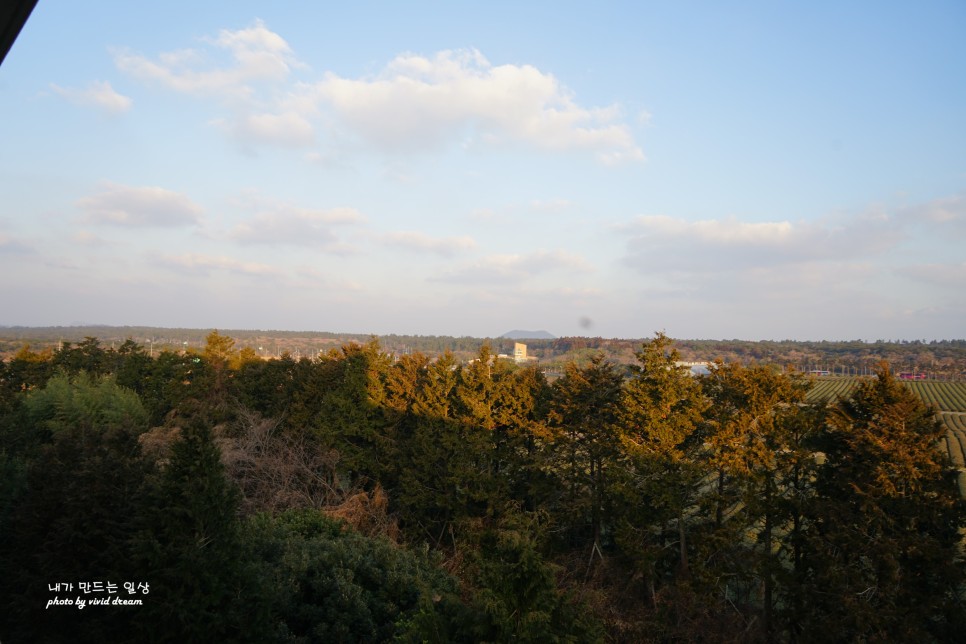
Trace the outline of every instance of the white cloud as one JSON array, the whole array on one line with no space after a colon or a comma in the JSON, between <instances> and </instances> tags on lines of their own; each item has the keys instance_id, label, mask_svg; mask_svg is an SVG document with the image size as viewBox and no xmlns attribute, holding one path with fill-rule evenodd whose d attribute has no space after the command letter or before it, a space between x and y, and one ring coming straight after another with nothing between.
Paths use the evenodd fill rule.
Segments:
<instances>
[{"instance_id":1,"label":"white cloud","mask_svg":"<svg viewBox=\"0 0 966 644\"><path fill-rule=\"evenodd\" d=\"M764 338L781 329L779 337L819 338L890 337L901 322L901 337L920 337L930 328L936 337L950 337L955 312L951 306L966 280L966 267L958 250L957 222L961 222L963 203L960 197L949 197L911 206L891 207L876 206L858 214L842 213L814 221L713 219L697 221L665 216L639 217L615 229L627 239L627 251L622 261L637 272L623 287L629 303L641 303L627 313L628 322L644 315L659 321L667 315L677 319L671 332L687 337L713 320L718 337L754 337L753 329L772 329ZM914 264L923 256L935 263Z\"/></svg>"},{"instance_id":2,"label":"white cloud","mask_svg":"<svg viewBox=\"0 0 966 644\"><path fill-rule=\"evenodd\" d=\"M945 232L954 231L960 234L966 233L966 195L960 194L931 200L925 203L906 207L899 210L900 215L914 221L925 224L935 229Z\"/></svg>"},{"instance_id":3,"label":"white cloud","mask_svg":"<svg viewBox=\"0 0 966 644\"><path fill-rule=\"evenodd\" d=\"M223 271L244 276L265 277L276 277L281 275L281 271L275 267L262 263L241 261L233 258L222 256L213 256L191 253L186 253L181 255L167 256L162 256L157 259L158 264L184 272L205 275L213 271Z\"/></svg>"},{"instance_id":4,"label":"white cloud","mask_svg":"<svg viewBox=\"0 0 966 644\"><path fill-rule=\"evenodd\" d=\"M553 76L528 65L493 65L477 50L440 51L432 58L411 54L398 55L377 76L369 78L344 78L330 72L310 90L321 109L330 111L339 122L363 139L382 149L409 150L435 146L449 140L464 138L467 131L474 131L483 139L495 142L511 141L524 142L549 151L580 150L593 152L604 163L643 159L643 153L635 142L628 126L619 121L619 107L587 108L577 104L572 93Z\"/></svg>"},{"instance_id":5,"label":"white cloud","mask_svg":"<svg viewBox=\"0 0 966 644\"><path fill-rule=\"evenodd\" d=\"M517 254L496 255L488 256L470 264L447 271L433 278L432 281L474 284L520 282L550 272L586 273L593 271L593 267L580 256L563 251L541 251L523 255Z\"/></svg>"},{"instance_id":6,"label":"white cloud","mask_svg":"<svg viewBox=\"0 0 966 644\"><path fill-rule=\"evenodd\" d=\"M641 300L649 316L664 325L666 317L674 320L669 331L689 337L713 327L716 337L757 339L791 337L821 339L838 339L875 336L883 316L894 310L900 300L883 291L884 278L880 267L874 264L830 261L804 264L781 268L751 268L741 271L726 271L668 276L657 284L672 287L662 290L654 288Z\"/></svg>"},{"instance_id":7,"label":"white cloud","mask_svg":"<svg viewBox=\"0 0 966 644\"><path fill-rule=\"evenodd\" d=\"M228 235L239 243L252 244L302 246L312 247L335 253L351 252L351 248L342 241L336 231L339 226L361 225L366 221L365 217L355 208L341 207L329 209L311 209L261 199L253 195L246 195L237 204L256 212L248 221L237 225Z\"/></svg>"},{"instance_id":8,"label":"white cloud","mask_svg":"<svg viewBox=\"0 0 966 644\"><path fill-rule=\"evenodd\" d=\"M478 244L469 236L449 237L432 237L423 233L411 231L388 232L384 237L384 243L390 246L418 252L435 254L450 258L461 252L474 249Z\"/></svg>"},{"instance_id":9,"label":"white cloud","mask_svg":"<svg viewBox=\"0 0 966 644\"><path fill-rule=\"evenodd\" d=\"M114 52L117 69L141 80L158 83L177 92L212 97L232 104L233 115L212 120L229 134L251 144L306 145L314 141L316 121L323 122L333 140L359 139L383 151L408 152L431 149L459 142L524 143L546 151L581 151L593 154L606 165L644 159L619 106L587 107L578 104L573 92L552 75L531 65L492 65L478 50L446 50L429 57L407 53L392 59L377 75L347 78L330 71L314 82L292 84L292 70L304 66L283 38L258 21L246 30L222 30L217 37L203 39L204 48L168 52L153 59L126 51Z\"/></svg>"},{"instance_id":10,"label":"white cloud","mask_svg":"<svg viewBox=\"0 0 966 644\"><path fill-rule=\"evenodd\" d=\"M138 79L159 83L175 91L192 94L213 96L223 99L244 99L254 96L256 83L279 83L286 80L294 68L303 66L295 57L287 42L277 34L271 31L259 20L250 27L239 30L221 30L216 38L207 38L202 41L213 47L203 51L187 49L161 54L156 61L127 51L114 51L114 61L118 69ZM225 60L219 54L227 54L229 60Z\"/></svg>"},{"instance_id":11,"label":"white cloud","mask_svg":"<svg viewBox=\"0 0 966 644\"><path fill-rule=\"evenodd\" d=\"M106 183L102 192L79 199L75 202L78 208L85 212L85 221L90 223L128 227L173 227L197 225L203 210L185 195L157 187L136 187L110 183Z\"/></svg>"},{"instance_id":12,"label":"white cloud","mask_svg":"<svg viewBox=\"0 0 966 644\"><path fill-rule=\"evenodd\" d=\"M734 219L693 221L661 215L639 217L617 229L629 237L626 262L647 272L694 271L715 271L754 267L778 267L807 261L847 260L881 253L895 246L903 236L894 219L880 215L855 217L837 221L790 222L786 221L762 222L744 222Z\"/></svg>"},{"instance_id":13,"label":"white cloud","mask_svg":"<svg viewBox=\"0 0 966 644\"><path fill-rule=\"evenodd\" d=\"M132 99L115 91L108 81L93 81L85 89L69 88L63 88L54 84L49 85L53 91L75 105L86 107L93 107L112 114L117 114L125 112L130 109L133 103Z\"/></svg>"},{"instance_id":14,"label":"white cloud","mask_svg":"<svg viewBox=\"0 0 966 644\"><path fill-rule=\"evenodd\" d=\"M946 288L954 288L960 293L966 283L966 262L956 264L949 264L937 263L908 266L897 269L897 273L921 282Z\"/></svg>"},{"instance_id":15,"label":"white cloud","mask_svg":"<svg viewBox=\"0 0 966 644\"><path fill-rule=\"evenodd\" d=\"M757 245L780 244L787 242L792 235L793 227L788 221L752 223L741 222L733 219L721 221L717 220L707 220L691 222L666 216L641 216L636 221L639 228L657 235L669 237L688 237L704 243L729 245L736 244Z\"/></svg>"}]
</instances>

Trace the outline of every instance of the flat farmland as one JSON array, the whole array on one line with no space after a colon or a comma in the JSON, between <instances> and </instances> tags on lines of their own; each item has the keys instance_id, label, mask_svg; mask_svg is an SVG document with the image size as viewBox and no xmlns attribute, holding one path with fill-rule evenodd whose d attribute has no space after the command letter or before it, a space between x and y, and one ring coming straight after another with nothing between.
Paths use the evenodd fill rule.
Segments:
<instances>
[{"instance_id":1,"label":"flat farmland","mask_svg":"<svg viewBox=\"0 0 966 644\"><path fill-rule=\"evenodd\" d=\"M903 381L903 384L925 402L941 412L966 412L966 381ZM851 377L833 377L816 378L808 394L808 400L813 402L828 401L845 398L864 380L869 378Z\"/></svg>"},{"instance_id":2,"label":"flat farmland","mask_svg":"<svg viewBox=\"0 0 966 644\"><path fill-rule=\"evenodd\" d=\"M956 466L960 468L966 468L966 413L952 412L944 412L939 415L946 429L945 446L949 454L951 462Z\"/></svg>"}]
</instances>

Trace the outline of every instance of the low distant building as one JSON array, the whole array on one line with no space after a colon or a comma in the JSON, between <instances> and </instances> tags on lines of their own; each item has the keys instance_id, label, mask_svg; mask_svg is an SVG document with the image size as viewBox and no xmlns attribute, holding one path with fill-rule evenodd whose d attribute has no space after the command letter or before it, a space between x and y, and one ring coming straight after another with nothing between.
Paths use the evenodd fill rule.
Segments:
<instances>
[{"instance_id":1,"label":"low distant building","mask_svg":"<svg viewBox=\"0 0 966 644\"><path fill-rule=\"evenodd\" d=\"M516 342L514 344L514 354L513 356L514 360L518 365L529 361L535 361L537 357L531 357L527 355L527 344Z\"/></svg>"},{"instance_id":2,"label":"low distant building","mask_svg":"<svg viewBox=\"0 0 966 644\"><path fill-rule=\"evenodd\" d=\"M683 367L688 367L690 376L709 375L710 373L709 365L712 363L706 361L702 362L678 361L674 366Z\"/></svg>"},{"instance_id":3,"label":"low distant building","mask_svg":"<svg viewBox=\"0 0 966 644\"><path fill-rule=\"evenodd\" d=\"M900 380L927 380L927 374L920 372L902 372L898 374Z\"/></svg>"}]
</instances>

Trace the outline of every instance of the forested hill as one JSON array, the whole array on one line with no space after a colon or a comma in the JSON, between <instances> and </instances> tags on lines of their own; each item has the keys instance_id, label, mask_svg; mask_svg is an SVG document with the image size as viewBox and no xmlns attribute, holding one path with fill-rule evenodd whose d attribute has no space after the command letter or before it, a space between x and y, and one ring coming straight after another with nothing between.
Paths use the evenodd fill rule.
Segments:
<instances>
[{"instance_id":1,"label":"forested hill","mask_svg":"<svg viewBox=\"0 0 966 644\"><path fill-rule=\"evenodd\" d=\"M413 352L390 354L376 340L334 348L313 359L269 358L216 331L199 348L152 350L129 339L112 348L91 338L50 351L21 350L0 366L0 637L3 642L361 642L669 642L959 641L966 626L964 546L966 507L957 485L964 462L948 457L959 434L948 434L931 409L883 364L844 395L813 402L807 396L817 379L763 365L722 364L696 379L664 334L640 343L632 369L597 354L567 364L552 382L536 364L496 358L484 343L472 361Z\"/></svg>"},{"instance_id":2,"label":"forested hill","mask_svg":"<svg viewBox=\"0 0 966 644\"><path fill-rule=\"evenodd\" d=\"M925 372L930 378L953 379L966 377L966 340L910 341L891 340L861 341L763 341L675 339L674 345L683 360L700 362L720 359L727 362L790 366L803 371L824 370L843 375L871 374L878 362L885 360L897 371ZM434 356L450 350L458 360L472 359L484 341L489 341L492 351L512 355L515 339L506 337L492 338L354 333L307 331L220 329L220 333L233 338L239 348L250 347L263 357L277 357L287 353L295 357L313 357L349 342L364 343L375 337L386 352L397 355L417 352ZM27 343L33 350L56 349L64 342L77 343L87 337L97 338L103 346L118 346L129 338L154 353L164 350L202 349L211 328L200 329L96 325L56 327L0 327L0 358L10 358ZM644 338L561 337L541 339L527 339L528 355L547 366L560 366L573 359L583 363L595 353L601 353L609 360L622 364L633 364Z\"/></svg>"}]
</instances>

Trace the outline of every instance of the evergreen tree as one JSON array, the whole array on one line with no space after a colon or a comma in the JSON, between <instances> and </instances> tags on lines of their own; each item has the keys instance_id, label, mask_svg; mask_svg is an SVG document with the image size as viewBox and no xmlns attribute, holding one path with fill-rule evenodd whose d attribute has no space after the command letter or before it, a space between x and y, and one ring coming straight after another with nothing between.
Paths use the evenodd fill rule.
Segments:
<instances>
[{"instance_id":1,"label":"evergreen tree","mask_svg":"<svg viewBox=\"0 0 966 644\"><path fill-rule=\"evenodd\" d=\"M317 428L320 439L340 453L340 465L344 468L345 480L351 484L359 482L365 485L373 485L387 468L391 468L394 458L395 444L386 429L387 422L384 405L386 398L385 381L391 358L382 351L376 339L364 345L348 345L340 353L327 356L323 362L331 362L333 378L327 391L320 392L322 396Z\"/></svg>"},{"instance_id":2,"label":"evergreen tree","mask_svg":"<svg viewBox=\"0 0 966 644\"><path fill-rule=\"evenodd\" d=\"M624 550L635 559L651 590L652 598L657 580L672 572L681 580L689 577L688 519L695 507L699 485L705 473L697 461L695 453L702 445L697 430L708 404L699 384L686 367L678 366L679 357L667 335L658 332L653 340L646 341L637 355L638 364L633 368L633 377L625 383L622 401L622 438L628 461L619 486L626 510L619 539ZM677 551L676 560L665 560L664 553Z\"/></svg>"},{"instance_id":3,"label":"evergreen tree","mask_svg":"<svg viewBox=\"0 0 966 644\"><path fill-rule=\"evenodd\" d=\"M428 367L429 359L421 353L403 354L387 369L385 377L384 430L388 439L392 444L394 457L382 465L380 484L392 492L398 489L402 471L408 466L406 457L410 455L409 445L414 437L419 420L413 408L416 402L421 375Z\"/></svg>"},{"instance_id":4,"label":"evergreen tree","mask_svg":"<svg viewBox=\"0 0 966 644\"><path fill-rule=\"evenodd\" d=\"M449 419L453 417L452 412L453 393L457 383L457 370L456 361L451 352L446 351L433 362L420 371L420 377L412 406L412 411L421 418L428 418Z\"/></svg>"},{"instance_id":5,"label":"evergreen tree","mask_svg":"<svg viewBox=\"0 0 966 644\"><path fill-rule=\"evenodd\" d=\"M227 368L237 353L234 348L235 340L228 336L221 335L217 330L213 330L206 338L206 344L203 350L203 356L216 370Z\"/></svg>"},{"instance_id":6,"label":"evergreen tree","mask_svg":"<svg viewBox=\"0 0 966 644\"><path fill-rule=\"evenodd\" d=\"M39 447L19 463L23 484L0 525L0 600L4 607L0 621L0 635L19 641L106 641L117 635L124 637L133 619L133 613L69 607L46 609L48 599L83 597L77 582L116 582L140 576L127 540L135 528L134 519L143 502L141 494L146 468L139 457L138 436L146 429L147 415L135 393L117 386L111 377L93 378L82 372L70 379L66 374L53 377L45 388L33 391L24 401L23 430L33 435ZM69 582L72 590L50 591L50 583Z\"/></svg>"},{"instance_id":7,"label":"evergreen tree","mask_svg":"<svg viewBox=\"0 0 966 644\"><path fill-rule=\"evenodd\" d=\"M213 330L206 338L206 344L202 353L203 360L209 371L211 377L208 386L207 394L209 408L227 407L230 394L230 382L233 377L232 364L237 362L238 353L234 348L235 342L233 338L219 334L218 330Z\"/></svg>"},{"instance_id":8,"label":"evergreen tree","mask_svg":"<svg viewBox=\"0 0 966 644\"><path fill-rule=\"evenodd\" d=\"M254 517L247 529L264 582L260 592L271 605L274 635L281 642L448 642L473 641L470 636L474 613L460 600L457 581L438 568L427 552L410 552L382 538L369 538L317 511L287 511L274 518L264 515Z\"/></svg>"},{"instance_id":9,"label":"evergreen tree","mask_svg":"<svg viewBox=\"0 0 966 644\"><path fill-rule=\"evenodd\" d=\"M248 563L237 516L239 496L225 475L208 422L200 412L189 417L181 433L181 438L173 447L170 461L152 482L147 493L148 502L142 509L141 527L134 538L136 556L152 589L140 611L138 623L144 630L143 636L153 641L191 642L238 641L260 641L264 636L265 616L253 573Z\"/></svg>"},{"instance_id":10,"label":"evergreen tree","mask_svg":"<svg viewBox=\"0 0 966 644\"><path fill-rule=\"evenodd\" d=\"M293 419L293 408L296 389L309 381L314 366L307 358L297 362L290 356L286 355L279 359L246 361L240 365L234 377L235 390L239 399L245 407L266 417L281 419L287 424ZM299 431L304 429L308 424L303 416L296 420Z\"/></svg>"},{"instance_id":11,"label":"evergreen tree","mask_svg":"<svg viewBox=\"0 0 966 644\"><path fill-rule=\"evenodd\" d=\"M144 384L148 378L154 362L142 346L128 338L116 351L110 352L111 371L115 376L119 385L126 387L141 395L144 391Z\"/></svg>"},{"instance_id":12,"label":"evergreen tree","mask_svg":"<svg viewBox=\"0 0 966 644\"><path fill-rule=\"evenodd\" d=\"M190 401L200 401L206 398L211 378L210 369L206 362L196 355L175 353L171 351L162 351L152 363L139 386L140 396L150 415L152 425L158 425L162 423L166 415L175 408Z\"/></svg>"},{"instance_id":13,"label":"evergreen tree","mask_svg":"<svg viewBox=\"0 0 966 644\"><path fill-rule=\"evenodd\" d=\"M6 364L6 372L2 383L5 391L5 397L42 387L55 371L52 360L52 355L49 350L38 352L31 351L29 343L22 347Z\"/></svg>"},{"instance_id":14,"label":"evergreen tree","mask_svg":"<svg viewBox=\"0 0 966 644\"><path fill-rule=\"evenodd\" d=\"M546 443L549 436L546 426L550 392L545 376L534 367L519 367L507 360L499 360L494 371L494 400L492 410L494 422L494 428L491 434L494 451L494 474L506 482L502 492L506 498L523 501L525 506L532 511L536 508L537 498L548 492L539 452Z\"/></svg>"},{"instance_id":15,"label":"evergreen tree","mask_svg":"<svg viewBox=\"0 0 966 644\"><path fill-rule=\"evenodd\" d=\"M69 342L63 342L59 350L54 353L52 362L54 367L65 371L70 374L75 374L82 371L95 375L104 375L108 371L110 364L109 352L101 347L97 338L88 336L75 347Z\"/></svg>"},{"instance_id":16,"label":"evergreen tree","mask_svg":"<svg viewBox=\"0 0 966 644\"><path fill-rule=\"evenodd\" d=\"M570 528L572 538L580 542L589 540L591 548L600 546L603 527L611 517L610 486L610 471L619 461L622 452L618 422L623 378L615 366L605 361L601 353L592 358L589 365L582 368L572 361L565 368L564 376L554 383L551 422L555 437L553 446L561 493L559 509L560 520ZM590 531L585 537L581 536L588 526Z\"/></svg>"},{"instance_id":17,"label":"evergreen tree","mask_svg":"<svg viewBox=\"0 0 966 644\"><path fill-rule=\"evenodd\" d=\"M408 438L400 440L399 451L400 456L398 485L391 495L402 510L403 528L410 528L413 536L439 546L443 539L447 527L452 527L452 522L466 516L467 488L463 478L470 471L473 462L472 453L464 443L465 428L452 418L453 397L458 377L456 363L451 354L446 353L435 361L419 368L412 401L408 404L409 414Z\"/></svg>"},{"instance_id":18,"label":"evergreen tree","mask_svg":"<svg viewBox=\"0 0 966 644\"><path fill-rule=\"evenodd\" d=\"M558 587L556 576L559 568L547 561L541 553L542 530L540 513L522 513L508 506L497 524L479 534L477 546L470 555L471 569L470 576L476 588L475 599L487 618L476 636L477 641L508 642L568 642L573 644L602 641L600 626L587 613L586 609L570 595Z\"/></svg>"},{"instance_id":19,"label":"evergreen tree","mask_svg":"<svg viewBox=\"0 0 966 644\"><path fill-rule=\"evenodd\" d=\"M795 542L800 538L802 509L801 500L814 459L806 437L801 430L806 427L803 406L808 383L765 366L745 367L738 363L724 364L719 362L712 367L710 375L702 380L711 405L704 428L704 448L701 455L712 471L711 492L708 496L714 519L701 545L705 584L714 584L716 580L726 579L725 595L736 605L751 604L750 609L761 605L763 630L768 634L772 632L777 578L790 553L794 562Z\"/></svg>"},{"instance_id":20,"label":"evergreen tree","mask_svg":"<svg viewBox=\"0 0 966 644\"><path fill-rule=\"evenodd\" d=\"M937 445L944 431L934 412L893 377L884 363L873 380L863 383L851 398L834 406L822 446L826 461L818 470L817 490L808 542L802 619L799 624L804 639L819 639L829 632L850 641L955 641L962 633L965 612L962 600L964 577L961 537L966 521L964 502L957 492L954 471Z\"/></svg>"},{"instance_id":21,"label":"evergreen tree","mask_svg":"<svg viewBox=\"0 0 966 644\"><path fill-rule=\"evenodd\" d=\"M274 417L283 417L286 428L291 431L312 431L326 441L330 438L324 429L329 402L329 395L337 389L344 380L344 370L343 351L332 351L315 361L301 360L296 363L285 357L279 360L270 361L271 371L278 383L276 387L278 392L290 391L290 394L276 398L277 409L284 407L284 413L275 412ZM284 376L277 371L287 360L291 366L290 370L286 367ZM291 384L283 384L282 380L291 377Z\"/></svg>"},{"instance_id":22,"label":"evergreen tree","mask_svg":"<svg viewBox=\"0 0 966 644\"><path fill-rule=\"evenodd\" d=\"M455 472L462 497L465 501L468 514L472 516L493 516L498 514L506 495L506 481L498 475L500 464L496 448L502 438L502 430L497 434L497 420L494 414L498 386L494 383L494 372L502 369L488 343L484 343L474 360L459 369L454 394L454 416L459 424L460 439L465 453L460 471Z\"/></svg>"}]
</instances>

